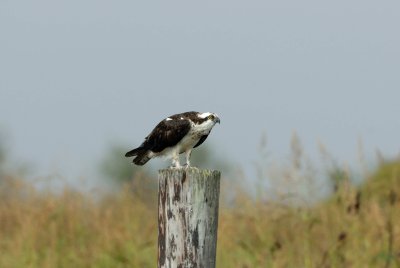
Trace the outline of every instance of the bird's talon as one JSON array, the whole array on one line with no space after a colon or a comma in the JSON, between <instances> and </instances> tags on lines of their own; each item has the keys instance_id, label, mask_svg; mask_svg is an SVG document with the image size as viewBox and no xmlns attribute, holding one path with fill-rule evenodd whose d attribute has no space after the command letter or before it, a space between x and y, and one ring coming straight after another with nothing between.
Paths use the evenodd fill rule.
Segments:
<instances>
[{"instance_id":1,"label":"bird's talon","mask_svg":"<svg viewBox=\"0 0 400 268\"><path fill-rule=\"evenodd\" d=\"M178 169L182 167L180 166L172 165L167 168L171 169Z\"/></svg>"}]
</instances>

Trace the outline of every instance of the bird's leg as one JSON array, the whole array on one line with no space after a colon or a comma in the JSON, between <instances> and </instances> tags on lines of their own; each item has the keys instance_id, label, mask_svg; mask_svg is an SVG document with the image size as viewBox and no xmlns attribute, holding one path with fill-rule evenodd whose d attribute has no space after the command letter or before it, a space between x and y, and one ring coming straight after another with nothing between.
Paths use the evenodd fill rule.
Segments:
<instances>
[{"instance_id":1,"label":"bird's leg","mask_svg":"<svg viewBox=\"0 0 400 268\"><path fill-rule=\"evenodd\" d=\"M186 168L190 167L190 159L192 150L189 150L185 152L186 157L186 161L185 166Z\"/></svg>"},{"instance_id":2,"label":"bird's leg","mask_svg":"<svg viewBox=\"0 0 400 268\"><path fill-rule=\"evenodd\" d=\"M173 157L172 158L172 164L171 168L180 168L179 154L178 153L174 153Z\"/></svg>"}]
</instances>

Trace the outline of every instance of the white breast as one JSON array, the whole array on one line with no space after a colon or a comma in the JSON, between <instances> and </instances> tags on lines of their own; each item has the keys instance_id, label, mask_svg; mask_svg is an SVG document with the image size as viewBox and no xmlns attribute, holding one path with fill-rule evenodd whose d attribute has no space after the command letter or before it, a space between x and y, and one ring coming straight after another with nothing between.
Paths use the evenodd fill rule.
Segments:
<instances>
[{"instance_id":1,"label":"white breast","mask_svg":"<svg viewBox=\"0 0 400 268\"><path fill-rule=\"evenodd\" d=\"M182 153L191 149L195 146L203 135L208 135L213 125L208 125L210 124L204 125L206 124L198 125L192 123L192 127L188 133L177 145L179 149L179 153Z\"/></svg>"}]
</instances>

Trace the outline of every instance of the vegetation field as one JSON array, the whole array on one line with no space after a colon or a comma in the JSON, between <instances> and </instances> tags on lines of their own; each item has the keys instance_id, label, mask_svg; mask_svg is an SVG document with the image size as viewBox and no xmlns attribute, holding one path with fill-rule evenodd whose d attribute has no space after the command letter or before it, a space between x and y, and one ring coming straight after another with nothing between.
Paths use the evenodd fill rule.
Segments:
<instances>
[{"instance_id":1,"label":"vegetation field","mask_svg":"<svg viewBox=\"0 0 400 268\"><path fill-rule=\"evenodd\" d=\"M352 186L347 180L342 180L337 186L332 196L310 207L296 207L258 200L238 192L230 202L221 202L218 235L217 267L400 267L400 161L382 163L359 187ZM68 267L156 267L157 251L157 217L156 192L140 193L132 192L132 186L128 185L115 193L102 195L82 193L67 189L60 193L55 193L35 190L31 185L12 177L3 177L0 186L0 267L38 267L43 268Z\"/></svg>"}]
</instances>

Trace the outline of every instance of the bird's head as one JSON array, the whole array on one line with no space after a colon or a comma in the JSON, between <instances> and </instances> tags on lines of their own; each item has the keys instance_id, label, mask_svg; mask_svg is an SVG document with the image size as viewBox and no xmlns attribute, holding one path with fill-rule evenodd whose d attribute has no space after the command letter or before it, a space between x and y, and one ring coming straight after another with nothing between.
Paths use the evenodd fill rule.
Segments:
<instances>
[{"instance_id":1,"label":"bird's head","mask_svg":"<svg viewBox=\"0 0 400 268\"><path fill-rule=\"evenodd\" d=\"M217 123L221 124L220 123L220 119L217 114L208 112L204 112L206 113L201 113L199 116L200 118L205 119L206 122L211 123L214 125Z\"/></svg>"}]
</instances>

